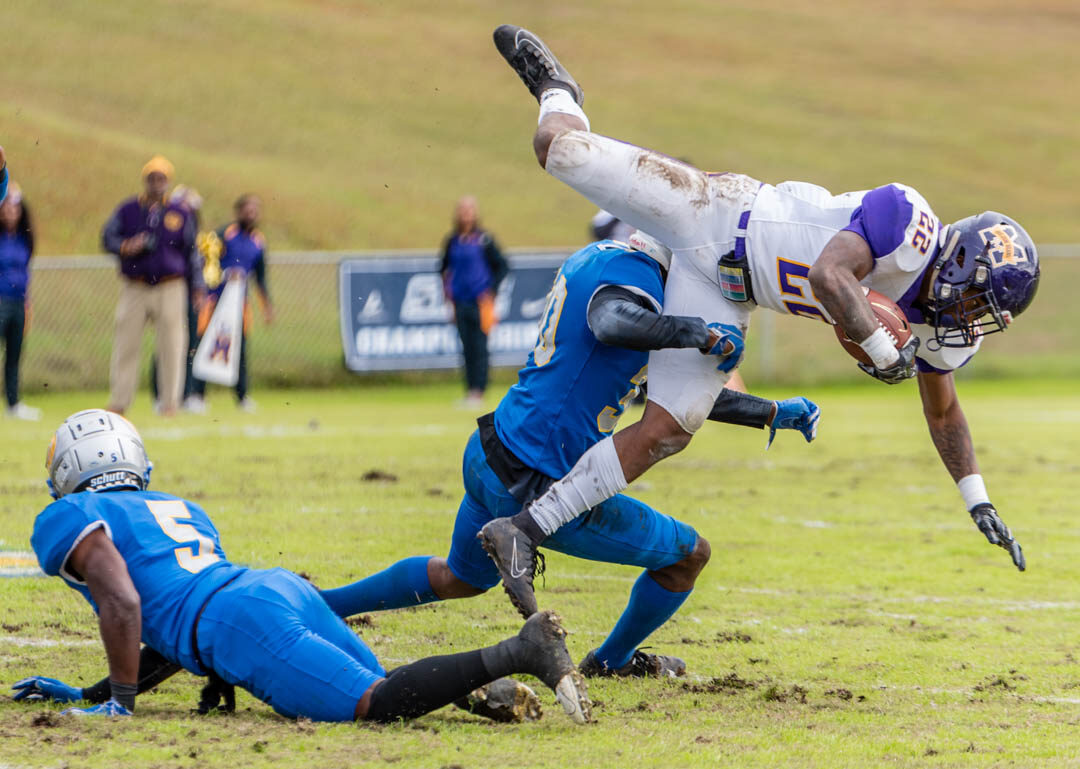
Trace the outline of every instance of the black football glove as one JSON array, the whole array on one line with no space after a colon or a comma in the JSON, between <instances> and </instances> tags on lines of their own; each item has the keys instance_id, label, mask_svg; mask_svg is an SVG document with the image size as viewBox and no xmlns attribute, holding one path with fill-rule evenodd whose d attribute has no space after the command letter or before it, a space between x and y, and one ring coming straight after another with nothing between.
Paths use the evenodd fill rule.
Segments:
<instances>
[{"instance_id":1,"label":"black football glove","mask_svg":"<svg viewBox=\"0 0 1080 769\"><path fill-rule=\"evenodd\" d=\"M987 502L978 504L970 510L970 514L975 524L991 544L997 545L1008 551L1016 567L1021 571L1026 570L1026 561L1020 545L1013 537L1009 529L1000 518L996 510L992 504Z\"/></svg>"},{"instance_id":2,"label":"black football glove","mask_svg":"<svg viewBox=\"0 0 1080 769\"><path fill-rule=\"evenodd\" d=\"M920 343L918 337L912 336L898 351L900 356L897 362L887 368L881 369L860 362L856 364L860 369L872 377L888 384L895 384L914 377L916 373L915 356Z\"/></svg>"}]
</instances>

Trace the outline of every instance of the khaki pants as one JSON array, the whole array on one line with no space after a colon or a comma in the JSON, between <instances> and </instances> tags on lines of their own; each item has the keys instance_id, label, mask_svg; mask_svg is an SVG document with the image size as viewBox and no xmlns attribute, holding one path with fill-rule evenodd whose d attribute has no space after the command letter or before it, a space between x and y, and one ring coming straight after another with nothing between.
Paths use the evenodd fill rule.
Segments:
<instances>
[{"instance_id":1,"label":"khaki pants","mask_svg":"<svg viewBox=\"0 0 1080 769\"><path fill-rule=\"evenodd\" d=\"M182 393L188 337L187 326L187 286L183 279L177 278L153 285L125 278L116 309L114 345L110 370L111 389L109 410L122 413L131 405L135 393L138 374L139 355L144 328L148 319L154 322L156 337L156 357L158 364L158 386L161 408L164 413L175 411L179 406Z\"/></svg>"}]
</instances>

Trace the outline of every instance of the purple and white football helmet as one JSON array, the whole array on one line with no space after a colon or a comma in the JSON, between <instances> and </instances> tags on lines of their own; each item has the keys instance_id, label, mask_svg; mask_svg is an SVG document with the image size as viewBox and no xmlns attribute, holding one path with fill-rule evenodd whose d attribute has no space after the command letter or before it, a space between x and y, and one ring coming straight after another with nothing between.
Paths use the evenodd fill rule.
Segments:
<instances>
[{"instance_id":1,"label":"purple and white football helmet","mask_svg":"<svg viewBox=\"0 0 1080 769\"><path fill-rule=\"evenodd\" d=\"M943 347L964 347L973 345L980 336L1005 330L1015 317L1024 311L1034 298L1040 280L1040 268L1036 246L1026 231L1014 219L996 212L988 211L957 221L945 229L942 248L933 266L931 292L927 301L928 319L935 328L935 342Z\"/></svg>"}]
</instances>

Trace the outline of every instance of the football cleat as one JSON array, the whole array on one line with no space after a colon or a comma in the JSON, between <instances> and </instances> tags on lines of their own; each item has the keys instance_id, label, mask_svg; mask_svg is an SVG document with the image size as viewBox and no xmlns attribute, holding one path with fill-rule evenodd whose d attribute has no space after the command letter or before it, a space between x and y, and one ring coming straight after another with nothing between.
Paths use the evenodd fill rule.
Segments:
<instances>
[{"instance_id":1,"label":"football cleat","mask_svg":"<svg viewBox=\"0 0 1080 769\"><path fill-rule=\"evenodd\" d=\"M507 516L489 521L478 534L484 549L496 564L505 590L515 608L526 620L538 611L533 584L534 577L544 572L544 561L529 538Z\"/></svg>"},{"instance_id":2,"label":"football cleat","mask_svg":"<svg viewBox=\"0 0 1080 769\"><path fill-rule=\"evenodd\" d=\"M503 723L516 723L539 720L542 716L542 709L539 697L528 685L511 678L501 678L475 690L468 695L454 702L454 705L473 714Z\"/></svg>"},{"instance_id":3,"label":"football cleat","mask_svg":"<svg viewBox=\"0 0 1080 769\"><path fill-rule=\"evenodd\" d=\"M596 649L587 654L580 664L579 669L582 675L586 677L627 677L650 678L679 677L686 674L686 662L678 657L650 654L639 649L635 650L629 662L620 668L610 668L596 657Z\"/></svg>"},{"instance_id":4,"label":"football cleat","mask_svg":"<svg viewBox=\"0 0 1080 769\"><path fill-rule=\"evenodd\" d=\"M497 49L539 102L542 92L553 87L560 87L570 92L578 105L582 107L584 99L583 90L538 36L520 27L512 25L500 25L492 34Z\"/></svg>"},{"instance_id":5,"label":"football cleat","mask_svg":"<svg viewBox=\"0 0 1080 769\"><path fill-rule=\"evenodd\" d=\"M564 711L575 723L584 724L591 720L591 703L587 694L587 687L581 673L574 665L565 644L566 631L562 627L558 615L551 611L537 612L524 624L517 637L520 642L517 652L523 670L537 677L553 690Z\"/></svg>"}]
</instances>

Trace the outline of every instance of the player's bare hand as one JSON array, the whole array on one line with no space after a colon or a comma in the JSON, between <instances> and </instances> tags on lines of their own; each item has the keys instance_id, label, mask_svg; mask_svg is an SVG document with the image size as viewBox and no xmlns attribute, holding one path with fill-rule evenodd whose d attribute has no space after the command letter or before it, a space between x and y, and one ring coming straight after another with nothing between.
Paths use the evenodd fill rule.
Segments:
<instances>
[{"instance_id":1,"label":"player's bare hand","mask_svg":"<svg viewBox=\"0 0 1080 769\"><path fill-rule=\"evenodd\" d=\"M710 335L708 346L701 349L702 354L717 356L722 361L717 365L717 369L726 373L732 371L740 362L743 354L744 346L743 332L735 325L715 322L707 325Z\"/></svg>"},{"instance_id":2,"label":"player's bare hand","mask_svg":"<svg viewBox=\"0 0 1080 769\"><path fill-rule=\"evenodd\" d=\"M147 243L147 234L144 232L140 232L135 235L123 241L120 248L122 258L130 258L141 254Z\"/></svg>"},{"instance_id":3,"label":"player's bare hand","mask_svg":"<svg viewBox=\"0 0 1080 769\"><path fill-rule=\"evenodd\" d=\"M990 543L1001 547L1008 552L1018 570L1022 571L1026 570L1026 561L1020 545L1013 537L1010 530L1001 519L993 505L987 502L977 505L969 512L976 526L986 537Z\"/></svg>"}]
</instances>

